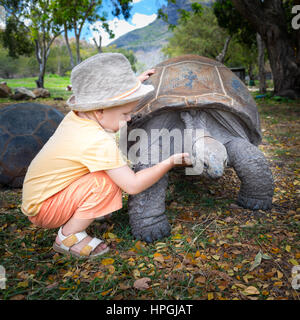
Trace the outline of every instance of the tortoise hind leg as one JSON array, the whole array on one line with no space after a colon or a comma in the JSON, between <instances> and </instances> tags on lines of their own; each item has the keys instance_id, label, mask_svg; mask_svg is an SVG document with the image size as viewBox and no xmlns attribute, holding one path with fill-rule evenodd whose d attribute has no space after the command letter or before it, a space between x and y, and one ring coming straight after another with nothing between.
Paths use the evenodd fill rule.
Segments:
<instances>
[{"instance_id":1,"label":"tortoise hind leg","mask_svg":"<svg viewBox=\"0 0 300 320\"><path fill-rule=\"evenodd\" d=\"M138 194L129 196L128 203L129 220L134 237L145 241L149 243L167 236L170 234L170 225L164 212L165 210L165 200L166 190L168 183L168 175L166 174L156 183L144 191ZM140 165L135 167L135 171L139 171L145 168L149 167L149 165Z\"/></svg>"},{"instance_id":2,"label":"tortoise hind leg","mask_svg":"<svg viewBox=\"0 0 300 320\"><path fill-rule=\"evenodd\" d=\"M237 201L242 207L254 210L264 210L271 209L274 186L272 174L267 161L262 152L248 141L240 138L236 138L225 144L229 158L229 165L234 168L241 182L241 186Z\"/></svg>"}]
</instances>

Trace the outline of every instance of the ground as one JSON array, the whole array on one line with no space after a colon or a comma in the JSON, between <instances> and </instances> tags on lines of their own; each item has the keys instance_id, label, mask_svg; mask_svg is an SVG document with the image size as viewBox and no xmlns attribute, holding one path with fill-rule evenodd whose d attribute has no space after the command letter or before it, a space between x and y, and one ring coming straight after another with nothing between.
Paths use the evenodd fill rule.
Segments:
<instances>
[{"instance_id":1,"label":"ground","mask_svg":"<svg viewBox=\"0 0 300 320\"><path fill-rule=\"evenodd\" d=\"M6 289L0 291L0 299L20 300L29 299L110 299L114 300L127 299L165 299L222 300L226 299L259 300L299 300L300 274L300 255L299 222L300 218L299 193L299 121L300 101L283 100L266 97L257 101L262 123L263 141L260 148L269 160L275 182L275 192L272 209L268 211L257 211L245 210L235 204L240 182L233 169L227 169L225 175L217 181L205 180L195 176L186 176L180 171L171 171L166 203L166 212L172 227L172 232L169 237L150 244L135 240L130 233L127 210L127 194L123 194L123 208L117 212L109 219L103 222L95 222L88 230L89 234L104 238L111 248L109 253L91 262L60 255L51 249L57 230L45 230L37 227L30 223L20 210L22 190L1 188L0 193L0 247L1 264L6 270ZM38 102L52 105L64 113L68 111L64 101L42 100ZM4 98L0 103L0 107L12 103Z\"/></svg>"}]
</instances>

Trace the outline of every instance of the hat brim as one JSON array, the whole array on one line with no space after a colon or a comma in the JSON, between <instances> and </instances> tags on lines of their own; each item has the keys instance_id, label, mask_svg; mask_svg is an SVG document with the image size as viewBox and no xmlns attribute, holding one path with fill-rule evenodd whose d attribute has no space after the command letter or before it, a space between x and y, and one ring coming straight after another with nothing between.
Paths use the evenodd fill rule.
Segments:
<instances>
[{"instance_id":1,"label":"hat brim","mask_svg":"<svg viewBox=\"0 0 300 320\"><path fill-rule=\"evenodd\" d=\"M109 108L126 104L132 102L141 100L144 97L150 93L153 92L154 88L152 85L145 85L141 84L140 88L132 94L122 99L111 100L97 101L93 102L85 103L76 102L76 98L74 94L67 100L67 104L72 110L85 112L95 110Z\"/></svg>"}]
</instances>

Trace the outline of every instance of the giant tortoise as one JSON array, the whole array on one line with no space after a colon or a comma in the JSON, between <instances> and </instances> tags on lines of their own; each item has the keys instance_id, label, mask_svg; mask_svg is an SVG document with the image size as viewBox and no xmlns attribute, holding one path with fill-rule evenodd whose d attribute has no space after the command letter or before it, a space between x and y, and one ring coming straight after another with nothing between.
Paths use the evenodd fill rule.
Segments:
<instances>
[{"instance_id":1,"label":"giant tortoise","mask_svg":"<svg viewBox=\"0 0 300 320\"><path fill-rule=\"evenodd\" d=\"M33 103L21 103L4 107L0 111L0 184L6 186L17 188L22 187L23 181L28 167L31 161L54 132L64 116L61 112L49 106Z\"/></svg>"},{"instance_id":2,"label":"giant tortoise","mask_svg":"<svg viewBox=\"0 0 300 320\"><path fill-rule=\"evenodd\" d=\"M130 156L128 150L133 147L140 153L138 158L130 159L134 164L135 172L154 165L157 161L157 157L153 157L153 149L160 154L159 161L164 160L168 154L163 152L165 148L170 147L169 153L190 152L196 174L202 174L212 178L222 177L225 166L233 167L242 183L236 203L245 208L266 210L271 208L273 193L273 181L272 174L267 161L263 154L257 147L261 141L260 121L255 101L241 80L223 64L208 58L195 55L186 55L165 61L155 67L156 71L147 82L155 87L154 92L147 95L139 104L132 114L132 118L127 127L127 156ZM139 194L130 196L128 200L129 217L132 233L136 238L151 242L170 234L170 226L165 213L165 195L168 182L168 173L163 178L151 187ZM182 133L187 129L202 131L202 136L198 137L192 134L187 144L174 142L170 134L175 129L179 129ZM145 132L148 141L135 139L140 131ZM165 132L169 139L170 146L162 143ZM141 152L146 157L147 161L141 161ZM203 150L201 160L196 157L202 153L196 151Z\"/></svg>"}]
</instances>

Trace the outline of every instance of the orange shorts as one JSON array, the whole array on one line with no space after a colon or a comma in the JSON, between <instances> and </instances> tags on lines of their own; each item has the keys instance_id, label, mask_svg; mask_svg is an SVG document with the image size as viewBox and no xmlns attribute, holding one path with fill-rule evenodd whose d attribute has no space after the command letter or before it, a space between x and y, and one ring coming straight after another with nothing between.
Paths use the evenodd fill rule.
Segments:
<instances>
[{"instance_id":1,"label":"orange shorts","mask_svg":"<svg viewBox=\"0 0 300 320\"><path fill-rule=\"evenodd\" d=\"M38 215L28 218L32 223L38 226L49 229L53 228L57 228L63 225L72 217L80 219L91 219L103 216L122 208L122 191L103 170L87 174L81 177L72 183L67 187L44 201Z\"/></svg>"}]
</instances>

